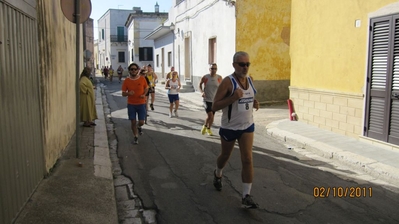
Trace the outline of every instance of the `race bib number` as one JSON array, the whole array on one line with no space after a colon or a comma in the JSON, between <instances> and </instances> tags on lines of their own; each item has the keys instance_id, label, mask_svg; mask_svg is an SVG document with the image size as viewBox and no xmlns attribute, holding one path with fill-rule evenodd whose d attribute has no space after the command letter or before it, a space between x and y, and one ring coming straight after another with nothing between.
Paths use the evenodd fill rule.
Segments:
<instances>
[{"instance_id":1,"label":"race bib number","mask_svg":"<svg viewBox=\"0 0 399 224\"><path fill-rule=\"evenodd\" d=\"M238 101L238 111L245 111L252 110L253 106L253 99L252 97L250 98L240 98Z\"/></svg>"}]
</instances>

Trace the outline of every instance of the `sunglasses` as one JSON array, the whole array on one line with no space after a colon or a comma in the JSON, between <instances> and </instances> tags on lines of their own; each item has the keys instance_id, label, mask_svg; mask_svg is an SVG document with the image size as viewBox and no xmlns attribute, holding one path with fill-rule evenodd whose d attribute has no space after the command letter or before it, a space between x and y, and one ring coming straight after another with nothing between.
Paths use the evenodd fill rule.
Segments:
<instances>
[{"instance_id":1,"label":"sunglasses","mask_svg":"<svg viewBox=\"0 0 399 224\"><path fill-rule=\"evenodd\" d=\"M245 63L243 62L234 62L237 64L241 67L245 67L245 66L249 67L250 66L250 62Z\"/></svg>"},{"instance_id":2,"label":"sunglasses","mask_svg":"<svg viewBox=\"0 0 399 224\"><path fill-rule=\"evenodd\" d=\"M136 68L131 68L128 70L133 71L139 70Z\"/></svg>"},{"instance_id":3,"label":"sunglasses","mask_svg":"<svg viewBox=\"0 0 399 224\"><path fill-rule=\"evenodd\" d=\"M217 68L211 68L211 70L217 70Z\"/></svg>"}]
</instances>

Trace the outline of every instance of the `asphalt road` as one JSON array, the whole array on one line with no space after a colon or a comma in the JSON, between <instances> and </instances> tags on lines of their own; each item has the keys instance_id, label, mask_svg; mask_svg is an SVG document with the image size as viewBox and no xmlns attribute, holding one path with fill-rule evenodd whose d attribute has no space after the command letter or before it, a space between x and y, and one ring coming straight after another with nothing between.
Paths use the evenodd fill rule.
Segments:
<instances>
[{"instance_id":1,"label":"asphalt road","mask_svg":"<svg viewBox=\"0 0 399 224\"><path fill-rule=\"evenodd\" d=\"M144 208L157 210L157 223L333 223L399 223L399 214L397 210L399 203L399 195L397 190L388 189L380 184L366 181L360 178L364 175L339 165L329 163L318 158L301 155L291 151L288 146L265 134L265 124L276 119L282 119L281 107L266 108L256 112L266 117L261 122L256 123L255 140L253 149L255 177L251 193L260 206L258 210L248 210L241 208L241 167L239 151L235 149L224 171L223 188L221 192L215 190L212 184L213 172L221 148L217 128L220 123L220 112L216 113L214 132L214 136L201 135L200 130L205 117L205 112L201 106L182 100L178 118L168 118L169 105L166 94L157 91L156 96L155 111L149 111L148 124L143 127L144 134L140 136L138 145L131 144L133 139L129 120L127 120L126 99L121 96L120 85L116 80L112 83L102 80L105 85L105 89L117 140L118 155L124 174L134 182L134 192L140 197Z\"/></svg>"}]
</instances>

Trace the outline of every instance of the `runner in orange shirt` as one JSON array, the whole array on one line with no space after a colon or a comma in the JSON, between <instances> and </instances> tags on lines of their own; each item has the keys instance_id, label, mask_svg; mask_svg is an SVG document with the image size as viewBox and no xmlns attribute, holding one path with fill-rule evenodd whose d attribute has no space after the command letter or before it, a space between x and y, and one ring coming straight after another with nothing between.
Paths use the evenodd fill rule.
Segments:
<instances>
[{"instance_id":1,"label":"runner in orange shirt","mask_svg":"<svg viewBox=\"0 0 399 224\"><path fill-rule=\"evenodd\" d=\"M149 87L145 78L139 75L139 66L135 63L133 63L128 66L130 76L125 79L122 85L122 96L127 97L127 107L129 119L131 122L131 127L134 137L133 144L138 144L138 134L142 135L142 127L144 123L146 116L146 95L148 91ZM139 121L137 126L137 116Z\"/></svg>"}]
</instances>

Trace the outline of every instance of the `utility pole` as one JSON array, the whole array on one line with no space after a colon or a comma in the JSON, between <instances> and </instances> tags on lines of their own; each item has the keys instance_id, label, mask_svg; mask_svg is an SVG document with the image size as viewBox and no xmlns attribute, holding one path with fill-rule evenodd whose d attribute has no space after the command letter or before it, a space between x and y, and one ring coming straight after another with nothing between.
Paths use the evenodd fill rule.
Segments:
<instances>
[{"instance_id":1,"label":"utility pole","mask_svg":"<svg viewBox=\"0 0 399 224\"><path fill-rule=\"evenodd\" d=\"M79 158L80 138L79 129L80 131L80 89L79 76L80 70L79 66L80 62L80 0L75 0L75 13L76 33L76 82L75 86L76 102L76 130L75 134L76 140L76 158Z\"/></svg>"},{"instance_id":2,"label":"utility pole","mask_svg":"<svg viewBox=\"0 0 399 224\"><path fill-rule=\"evenodd\" d=\"M62 11L65 17L71 22L76 24L76 81L75 85L76 105L75 117L76 121L76 129L75 133L76 141L76 158L80 157L79 156L80 138L79 132L80 126L80 85L79 81L80 77L80 64L81 60L80 49L80 24L86 21L89 17L91 13L91 9L92 9L90 0L74 0L75 5L71 4L71 0L60 0L61 6Z\"/></svg>"}]
</instances>

